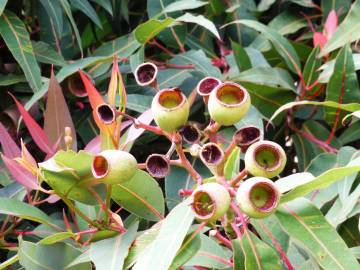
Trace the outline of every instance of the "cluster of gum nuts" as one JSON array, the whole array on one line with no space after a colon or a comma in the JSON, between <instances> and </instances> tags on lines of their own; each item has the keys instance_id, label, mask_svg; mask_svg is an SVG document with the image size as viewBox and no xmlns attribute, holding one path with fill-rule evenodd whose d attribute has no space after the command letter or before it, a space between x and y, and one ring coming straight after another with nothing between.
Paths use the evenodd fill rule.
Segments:
<instances>
[{"instance_id":1,"label":"cluster of gum nuts","mask_svg":"<svg viewBox=\"0 0 360 270\"><path fill-rule=\"evenodd\" d=\"M179 88L164 89L157 92L153 99L151 107L154 120L160 130L166 134L180 135L183 141L190 144L189 151L192 156L200 158L213 174L212 181L205 183L201 180L196 187L190 194L191 206L198 220L208 222L214 222L225 215L233 202L243 213L252 218L264 218L273 213L279 205L281 194L271 179L280 174L286 165L286 155L281 146L274 142L262 140L261 130L254 126L246 126L236 131L229 146L224 150L216 141L216 134L221 126L232 126L241 120L248 111L251 105L250 95L244 87L232 82L222 82L216 78L206 77L197 84L196 91L203 98L211 118L209 125L201 131L198 124L188 123L191 102L186 97ZM115 184L130 180L138 168L137 160L129 153L118 150L106 150L94 156L92 167L93 176L101 182L107 184ZM158 178L162 178L168 175L170 170L170 155L151 154L146 160L145 167L151 176ZM239 147L244 154L245 168L234 179L226 180L224 176L224 166L234 148ZM158 70L153 63L144 63L137 68L134 74L138 85L157 87L156 79ZM98 116L105 120L114 117L105 105L97 109ZM245 179L248 174L251 178Z\"/></svg>"}]
</instances>

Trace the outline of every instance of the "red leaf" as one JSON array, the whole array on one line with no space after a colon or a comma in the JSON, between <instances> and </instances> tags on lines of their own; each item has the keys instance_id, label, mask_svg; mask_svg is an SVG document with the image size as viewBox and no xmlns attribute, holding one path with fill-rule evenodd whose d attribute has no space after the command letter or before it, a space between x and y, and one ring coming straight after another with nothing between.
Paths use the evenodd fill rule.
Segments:
<instances>
[{"instance_id":1,"label":"red leaf","mask_svg":"<svg viewBox=\"0 0 360 270\"><path fill-rule=\"evenodd\" d=\"M10 93L9 94L13 99L15 102L20 113L24 120L24 122L31 136L40 149L44 152L48 154L53 153L52 145L51 144L45 132L44 131L25 109L21 103Z\"/></svg>"},{"instance_id":2,"label":"red leaf","mask_svg":"<svg viewBox=\"0 0 360 270\"><path fill-rule=\"evenodd\" d=\"M111 123L113 124L107 125L103 124L95 112L96 109L98 105L105 103L104 100L100 94L89 79L86 74L81 71L79 71L81 79L82 79L84 85L87 92L91 107L92 107L93 111L93 117L97 125L101 131L110 136L113 136L116 128L116 123Z\"/></svg>"},{"instance_id":3,"label":"red leaf","mask_svg":"<svg viewBox=\"0 0 360 270\"><path fill-rule=\"evenodd\" d=\"M327 38L323 33L319 32L314 32L313 39L313 43L314 47L320 46L321 50L324 47L327 42Z\"/></svg>"},{"instance_id":4,"label":"red leaf","mask_svg":"<svg viewBox=\"0 0 360 270\"><path fill-rule=\"evenodd\" d=\"M135 128L135 126L133 124L129 129L127 137L125 143L124 141L124 146L125 146L129 143L137 139L145 130L140 128ZM148 109L137 118L141 123L149 125L152 122L153 118L152 112L151 109Z\"/></svg>"},{"instance_id":5,"label":"red leaf","mask_svg":"<svg viewBox=\"0 0 360 270\"><path fill-rule=\"evenodd\" d=\"M13 158L21 156L21 151L19 147L12 138L9 134L6 128L0 123L0 143L2 147L2 150L6 156L10 157L8 158Z\"/></svg>"},{"instance_id":6,"label":"red leaf","mask_svg":"<svg viewBox=\"0 0 360 270\"><path fill-rule=\"evenodd\" d=\"M335 10L332 10L329 14L325 23L324 30L324 34L327 38L329 40L332 36L336 30L338 25L338 18Z\"/></svg>"},{"instance_id":7,"label":"red leaf","mask_svg":"<svg viewBox=\"0 0 360 270\"><path fill-rule=\"evenodd\" d=\"M15 181L27 188L31 190L39 188L38 184L37 177L23 167L16 161L7 157L6 156L2 154L1 156L4 163L7 168L10 172L14 178Z\"/></svg>"},{"instance_id":8,"label":"red leaf","mask_svg":"<svg viewBox=\"0 0 360 270\"><path fill-rule=\"evenodd\" d=\"M101 152L101 137L99 135L94 138L85 146L84 151L86 151L93 154L97 154L97 153Z\"/></svg>"},{"instance_id":9,"label":"red leaf","mask_svg":"<svg viewBox=\"0 0 360 270\"><path fill-rule=\"evenodd\" d=\"M83 72L80 69L79 73L84 85L87 92L90 103L93 110L95 110L96 109L98 105L105 103L104 100L100 94L89 79L87 75Z\"/></svg>"},{"instance_id":10,"label":"red leaf","mask_svg":"<svg viewBox=\"0 0 360 270\"><path fill-rule=\"evenodd\" d=\"M65 141L63 139L65 127L70 127L72 132L73 142L73 150L76 150L76 133L72 119L67 105L60 86L56 79L53 71L52 70L49 85L48 96L46 106L46 110L44 116L44 130L53 146L54 144L59 141L59 145L61 149L66 149Z\"/></svg>"}]
</instances>

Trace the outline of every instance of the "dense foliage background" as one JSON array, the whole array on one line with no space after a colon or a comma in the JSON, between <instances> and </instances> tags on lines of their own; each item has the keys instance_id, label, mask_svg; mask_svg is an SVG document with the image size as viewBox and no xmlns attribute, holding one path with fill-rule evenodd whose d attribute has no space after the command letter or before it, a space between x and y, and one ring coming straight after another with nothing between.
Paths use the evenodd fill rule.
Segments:
<instances>
[{"instance_id":1,"label":"dense foliage background","mask_svg":"<svg viewBox=\"0 0 360 270\"><path fill-rule=\"evenodd\" d=\"M0 138L2 153L0 177L0 240L0 269L90 269L90 261L99 269L127 269L135 263L134 269L192 269L271 269L290 269L287 259L295 269L359 269L356 259L360 259L359 205L360 189L357 173L360 169L359 149L360 143L360 91L357 71L360 67L358 40L360 36L360 1L342 0L260 0L211 0L207 1L187 0L30 0L0 0L0 74ZM155 91L150 87L139 87L132 74L142 62L154 62L159 68L157 80L159 89L177 86L188 96L205 75L239 83L249 91L253 105L245 118L234 126L221 129L218 136L226 145L236 129L248 125L259 127L265 139L276 141L283 146L289 159L282 175L299 184L306 180L310 172L314 177L322 176L320 183L291 194L291 199L307 195L290 202L274 216L251 223L251 240L232 241L232 251L205 231L186 241L196 228L192 217L183 206L179 190L191 188L195 183L184 169L172 166L171 174L164 180L156 181L147 174L114 196L113 211L119 210L128 231L122 237L107 231L99 239L111 237L91 244L88 235L80 236L75 233L89 229L88 225L61 200L39 192L36 176L19 168L19 156L31 154L38 163L47 159L57 150L66 148L63 139L65 126L71 127L74 148L95 152L109 143L99 138L100 132L93 118L87 92L79 76L78 70L86 72L106 100L114 63L119 66L127 95L126 112L150 124L152 118L149 109ZM152 153L166 153L170 145L167 139L149 132L137 133L129 121L124 124L124 134L121 141L141 164ZM209 116L201 98L197 97L191 109L190 121L208 124ZM99 207L76 202L76 206L91 219L98 219ZM230 177L240 171L243 155L237 152L228 167ZM193 164L205 179L210 172L194 158ZM19 110L11 96L15 96L29 113ZM161 231L159 225L151 226L169 213L175 213L164 220ZM81 167L82 156L70 161ZM146 253L142 252L151 243L156 247ZM151 260L154 266L143 268ZM155 264L165 260L163 268ZM152 184L144 186L144 178ZM63 230L54 231L54 225ZM20 139L24 142L21 150Z\"/></svg>"}]
</instances>

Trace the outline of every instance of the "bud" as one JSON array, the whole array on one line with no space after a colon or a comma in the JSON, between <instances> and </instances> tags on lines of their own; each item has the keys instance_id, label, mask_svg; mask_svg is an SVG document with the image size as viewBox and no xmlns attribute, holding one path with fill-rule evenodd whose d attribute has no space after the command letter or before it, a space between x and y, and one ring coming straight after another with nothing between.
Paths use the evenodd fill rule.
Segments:
<instances>
[{"instance_id":1,"label":"bud","mask_svg":"<svg viewBox=\"0 0 360 270\"><path fill-rule=\"evenodd\" d=\"M225 126L229 126L234 124L238 122L242 119L249 109L251 104L250 97L246 89L235 83L229 82L225 82L216 87L211 93L209 99L208 108L211 118L218 123Z\"/></svg>"},{"instance_id":2,"label":"bud","mask_svg":"<svg viewBox=\"0 0 360 270\"><path fill-rule=\"evenodd\" d=\"M103 104L99 104L96 108L96 113L101 122L107 125L111 124L115 121L116 117L116 110L109 105L104 103Z\"/></svg>"},{"instance_id":3,"label":"bud","mask_svg":"<svg viewBox=\"0 0 360 270\"><path fill-rule=\"evenodd\" d=\"M145 164L146 168L150 175L156 178L165 178L170 172L170 164L169 160L165 155L157 154L151 154L147 159Z\"/></svg>"},{"instance_id":4,"label":"bud","mask_svg":"<svg viewBox=\"0 0 360 270\"><path fill-rule=\"evenodd\" d=\"M131 179L135 174L137 170L137 162L135 158L129 153L124 151L116 150L105 150L95 156L92 163L92 173L95 178L101 180L102 183L109 184L115 184L122 183Z\"/></svg>"},{"instance_id":5,"label":"bud","mask_svg":"<svg viewBox=\"0 0 360 270\"><path fill-rule=\"evenodd\" d=\"M149 85L153 87L155 87L156 83L156 79L158 71L158 70L157 66L152 63L148 62L142 64L137 67L134 73L137 84L141 86L145 86Z\"/></svg>"},{"instance_id":6,"label":"bud","mask_svg":"<svg viewBox=\"0 0 360 270\"><path fill-rule=\"evenodd\" d=\"M270 180L266 178L262 177L254 177L248 179L240 184L240 186L237 191L236 200L242 212L252 218L264 218L274 213L279 204L280 198L280 193L274 183Z\"/></svg>"},{"instance_id":7,"label":"bud","mask_svg":"<svg viewBox=\"0 0 360 270\"><path fill-rule=\"evenodd\" d=\"M190 124L183 126L180 131L180 133L185 142L189 143L190 144L198 143L200 141L201 135L200 130L193 124Z\"/></svg>"},{"instance_id":8,"label":"bud","mask_svg":"<svg viewBox=\"0 0 360 270\"><path fill-rule=\"evenodd\" d=\"M205 103L206 103L207 105L210 94L217 86L221 84L221 81L218 79L214 77L204 77L197 85L197 93L201 96L203 97Z\"/></svg>"},{"instance_id":9,"label":"bud","mask_svg":"<svg viewBox=\"0 0 360 270\"><path fill-rule=\"evenodd\" d=\"M234 134L233 139L233 140L239 148L240 147L242 152L245 153L249 146L256 142L260 140L261 134L260 129L254 126L246 126L242 128L241 128Z\"/></svg>"},{"instance_id":10,"label":"bud","mask_svg":"<svg viewBox=\"0 0 360 270\"><path fill-rule=\"evenodd\" d=\"M215 221L220 218L226 213L229 208L231 199L228 190L223 186L217 183L206 183L196 188L193 193L191 198L192 202L191 205L196 217L197 218L202 221L206 221L211 222Z\"/></svg>"},{"instance_id":11,"label":"bud","mask_svg":"<svg viewBox=\"0 0 360 270\"><path fill-rule=\"evenodd\" d=\"M269 141L260 141L253 144L246 151L244 160L246 170L251 174L255 176L260 176L269 178L273 178L282 172L286 164L287 159L284 151L282 147L276 143Z\"/></svg>"},{"instance_id":12,"label":"bud","mask_svg":"<svg viewBox=\"0 0 360 270\"><path fill-rule=\"evenodd\" d=\"M173 132L182 126L187 122L189 114L189 104L184 94L182 94L180 88L174 88L170 89L165 89L158 92L153 99L151 108L156 124L163 130L169 132Z\"/></svg>"},{"instance_id":13,"label":"bud","mask_svg":"<svg viewBox=\"0 0 360 270\"><path fill-rule=\"evenodd\" d=\"M190 154L194 157L198 157L200 152L201 146L198 144L195 144L191 145L191 146L189 150Z\"/></svg>"}]
</instances>

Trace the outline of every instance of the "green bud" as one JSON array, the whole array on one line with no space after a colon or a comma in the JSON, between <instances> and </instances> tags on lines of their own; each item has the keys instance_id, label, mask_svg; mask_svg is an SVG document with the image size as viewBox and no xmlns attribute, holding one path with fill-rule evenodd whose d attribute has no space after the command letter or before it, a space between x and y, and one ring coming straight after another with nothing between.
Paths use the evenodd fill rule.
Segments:
<instances>
[{"instance_id":1,"label":"green bud","mask_svg":"<svg viewBox=\"0 0 360 270\"><path fill-rule=\"evenodd\" d=\"M265 141L260 141L253 144L248 148L245 154L245 167L248 172L254 176L260 176L270 178L272 178L280 174L283 170L286 164L287 159L284 151L282 147L278 144L274 142L263 140Z\"/></svg>"},{"instance_id":2,"label":"green bud","mask_svg":"<svg viewBox=\"0 0 360 270\"><path fill-rule=\"evenodd\" d=\"M196 188L193 193L191 197L192 201L191 205L197 219L204 221L211 222L215 221L220 218L226 213L229 208L231 199L228 190L223 186L217 183L206 183Z\"/></svg>"},{"instance_id":3,"label":"green bud","mask_svg":"<svg viewBox=\"0 0 360 270\"><path fill-rule=\"evenodd\" d=\"M185 96L179 88L173 88L171 89L164 89L157 93L153 99L151 108L156 124L163 130L169 132L173 132L182 126L187 122L189 114L189 104Z\"/></svg>"},{"instance_id":4,"label":"green bud","mask_svg":"<svg viewBox=\"0 0 360 270\"><path fill-rule=\"evenodd\" d=\"M131 179L135 174L137 170L137 162L133 155L127 152L118 150L105 150L94 157L92 165L92 173L95 178L101 180L101 183L110 184L115 184L122 183Z\"/></svg>"},{"instance_id":5,"label":"green bud","mask_svg":"<svg viewBox=\"0 0 360 270\"><path fill-rule=\"evenodd\" d=\"M237 191L236 200L242 212L252 218L264 218L270 215L275 211L278 206L280 199L280 193L272 181L266 178L262 177L254 177L248 179L241 183Z\"/></svg>"},{"instance_id":6,"label":"green bud","mask_svg":"<svg viewBox=\"0 0 360 270\"><path fill-rule=\"evenodd\" d=\"M216 87L211 93L209 99L208 104L208 108L211 118L218 123L225 126L229 126L234 124L238 122L242 119L249 109L251 104L250 96L246 89L235 83L229 82L225 82Z\"/></svg>"}]
</instances>

